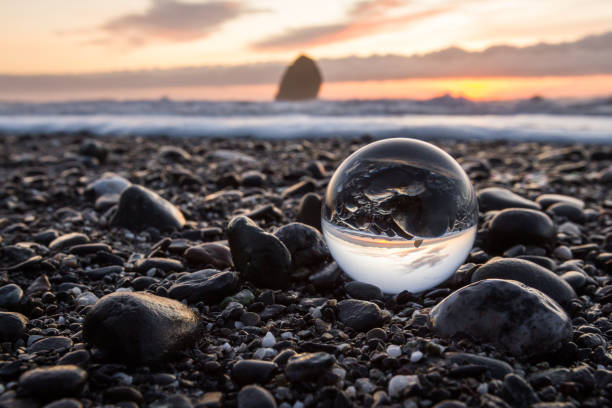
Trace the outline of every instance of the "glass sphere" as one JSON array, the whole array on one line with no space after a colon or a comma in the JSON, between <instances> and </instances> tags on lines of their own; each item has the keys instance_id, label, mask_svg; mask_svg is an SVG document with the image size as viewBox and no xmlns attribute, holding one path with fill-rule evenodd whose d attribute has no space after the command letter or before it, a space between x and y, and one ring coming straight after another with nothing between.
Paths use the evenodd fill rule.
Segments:
<instances>
[{"instance_id":1,"label":"glass sphere","mask_svg":"<svg viewBox=\"0 0 612 408\"><path fill-rule=\"evenodd\" d=\"M358 150L342 162L329 182L322 208L322 229L331 254L343 271L353 279L379 286L385 293L398 293L405 290L415 293L429 289L448 279L465 260L471 249L476 235L478 216L477 199L471 182L461 167L450 155L430 143L408 138L394 138L374 142Z\"/></svg>"}]
</instances>

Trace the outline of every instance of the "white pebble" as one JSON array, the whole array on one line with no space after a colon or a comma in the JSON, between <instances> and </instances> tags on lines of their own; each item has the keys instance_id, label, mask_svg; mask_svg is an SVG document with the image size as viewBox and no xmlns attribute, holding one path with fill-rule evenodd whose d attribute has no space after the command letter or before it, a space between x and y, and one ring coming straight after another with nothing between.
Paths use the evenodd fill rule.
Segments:
<instances>
[{"instance_id":1,"label":"white pebble","mask_svg":"<svg viewBox=\"0 0 612 408\"><path fill-rule=\"evenodd\" d=\"M332 369L332 372L339 377L340 380L344 380L346 376L346 370L340 367L336 367Z\"/></svg>"},{"instance_id":2,"label":"white pebble","mask_svg":"<svg viewBox=\"0 0 612 408\"><path fill-rule=\"evenodd\" d=\"M238 329L243 327L245 325L240 321L235 321L234 324L235 328L237 328Z\"/></svg>"},{"instance_id":3,"label":"white pebble","mask_svg":"<svg viewBox=\"0 0 612 408\"><path fill-rule=\"evenodd\" d=\"M388 354L392 357L396 358L402 355L402 351L400 346L396 345L389 345L386 350Z\"/></svg>"},{"instance_id":4,"label":"white pebble","mask_svg":"<svg viewBox=\"0 0 612 408\"><path fill-rule=\"evenodd\" d=\"M276 340L273 334L269 331L263 338L261 343L262 347L267 348L274 346L276 344Z\"/></svg>"},{"instance_id":5,"label":"white pebble","mask_svg":"<svg viewBox=\"0 0 612 408\"><path fill-rule=\"evenodd\" d=\"M480 383L477 388L477 392L481 394L487 394L488 392L488 384L486 383Z\"/></svg>"},{"instance_id":6,"label":"white pebble","mask_svg":"<svg viewBox=\"0 0 612 408\"><path fill-rule=\"evenodd\" d=\"M415 363L421 360L423 356L423 354L422 352L417 350L411 353L410 360L411 362Z\"/></svg>"},{"instance_id":7,"label":"white pebble","mask_svg":"<svg viewBox=\"0 0 612 408\"><path fill-rule=\"evenodd\" d=\"M213 326L214 326L213 323L207 323L206 328L207 328L207 332L208 331L212 330Z\"/></svg>"},{"instance_id":8,"label":"white pebble","mask_svg":"<svg viewBox=\"0 0 612 408\"><path fill-rule=\"evenodd\" d=\"M261 360L275 357L278 353L275 349L269 348L259 348L254 352L254 357Z\"/></svg>"},{"instance_id":9,"label":"white pebble","mask_svg":"<svg viewBox=\"0 0 612 408\"><path fill-rule=\"evenodd\" d=\"M300 401L296 401L293 406L292 408L303 408L305 407L304 403Z\"/></svg>"},{"instance_id":10,"label":"white pebble","mask_svg":"<svg viewBox=\"0 0 612 408\"><path fill-rule=\"evenodd\" d=\"M414 375L396 375L389 380L388 390L388 394L393 398L401 396L404 390L408 387L412 385L419 384L418 376Z\"/></svg>"},{"instance_id":11,"label":"white pebble","mask_svg":"<svg viewBox=\"0 0 612 408\"><path fill-rule=\"evenodd\" d=\"M356 395L356 389L354 386L350 386L345 389L345 394L350 398L354 398Z\"/></svg>"},{"instance_id":12,"label":"white pebble","mask_svg":"<svg viewBox=\"0 0 612 408\"><path fill-rule=\"evenodd\" d=\"M281 338L286 339L293 339L293 337L294 337L292 332L285 332L281 333Z\"/></svg>"},{"instance_id":13,"label":"white pebble","mask_svg":"<svg viewBox=\"0 0 612 408\"><path fill-rule=\"evenodd\" d=\"M222 344L221 348L224 352L228 352L232 350L232 348L230 344L226 342L223 344Z\"/></svg>"},{"instance_id":14,"label":"white pebble","mask_svg":"<svg viewBox=\"0 0 612 408\"><path fill-rule=\"evenodd\" d=\"M86 306L91 305L97 302L99 299L96 295L91 292L85 292L78 296L76 300L76 301L79 306Z\"/></svg>"}]
</instances>

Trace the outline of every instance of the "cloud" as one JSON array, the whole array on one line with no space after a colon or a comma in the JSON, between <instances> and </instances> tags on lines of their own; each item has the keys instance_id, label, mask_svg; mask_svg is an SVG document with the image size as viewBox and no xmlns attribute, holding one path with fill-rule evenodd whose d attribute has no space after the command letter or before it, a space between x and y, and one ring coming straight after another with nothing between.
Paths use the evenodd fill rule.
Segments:
<instances>
[{"instance_id":1,"label":"cloud","mask_svg":"<svg viewBox=\"0 0 612 408\"><path fill-rule=\"evenodd\" d=\"M101 25L98 29L99 36L86 42L94 45L109 44L116 44L131 47L137 47L156 42L181 42L192 41L204 38L211 34L226 22L247 13L255 11L246 8L243 4L237 1L215 1L199 4L188 3L172 0L153 0L151 5L145 12L129 14L117 17Z\"/></svg>"},{"instance_id":2,"label":"cloud","mask_svg":"<svg viewBox=\"0 0 612 408\"><path fill-rule=\"evenodd\" d=\"M348 12L348 19L343 23L311 26L292 29L283 33L267 38L253 44L252 48L259 51L277 51L294 50L301 47L313 47L363 37L377 32L394 30L409 23L419 21L449 11L451 6L440 7L396 15L389 13L406 4L403 0L365 0L357 3Z\"/></svg>"},{"instance_id":3,"label":"cloud","mask_svg":"<svg viewBox=\"0 0 612 408\"><path fill-rule=\"evenodd\" d=\"M577 41L553 44L543 43L525 47L500 45L473 52L454 47L426 54L409 56L399 55L375 55L367 57L348 57L317 60L326 82L386 80L420 78L512 77L567 76L583 75L612 74L612 32L586 37ZM274 84L278 82L287 62L268 62L263 63L228 66L211 66L158 70L114 72L96 74L54 75L0 75L0 99L3 93L72 91L147 89L169 87L187 87Z\"/></svg>"}]
</instances>

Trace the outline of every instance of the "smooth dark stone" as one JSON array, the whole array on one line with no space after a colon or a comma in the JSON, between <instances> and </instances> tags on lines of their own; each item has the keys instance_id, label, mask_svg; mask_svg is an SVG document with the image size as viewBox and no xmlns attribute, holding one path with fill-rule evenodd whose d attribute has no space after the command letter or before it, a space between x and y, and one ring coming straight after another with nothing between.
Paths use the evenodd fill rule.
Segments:
<instances>
[{"instance_id":1,"label":"smooth dark stone","mask_svg":"<svg viewBox=\"0 0 612 408\"><path fill-rule=\"evenodd\" d=\"M283 74L275 99L278 101L283 100L306 100L316 98L323 80L319 68L314 60L304 55L300 55L292 64L288 66Z\"/></svg>"},{"instance_id":2,"label":"smooth dark stone","mask_svg":"<svg viewBox=\"0 0 612 408\"><path fill-rule=\"evenodd\" d=\"M379 307L374 303L362 300L349 299L338 302L337 309L338 319L344 324L358 331L367 331L375 327L380 327L383 322L383 316Z\"/></svg>"},{"instance_id":3,"label":"smooth dark stone","mask_svg":"<svg viewBox=\"0 0 612 408\"><path fill-rule=\"evenodd\" d=\"M245 172L241 175L240 180L240 184L246 187L259 187L263 186L266 180L266 175L257 170L253 170Z\"/></svg>"},{"instance_id":4,"label":"smooth dark stone","mask_svg":"<svg viewBox=\"0 0 612 408\"><path fill-rule=\"evenodd\" d=\"M23 296L23 290L17 285L12 283L0 287L0 308L10 309L18 305L21 300Z\"/></svg>"},{"instance_id":5,"label":"smooth dark stone","mask_svg":"<svg viewBox=\"0 0 612 408\"><path fill-rule=\"evenodd\" d=\"M19 385L25 393L33 396L39 399L52 399L79 395L87 379L87 372L79 367L72 365L57 365L59 366L35 368L24 373L19 380Z\"/></svg>"},{"instance_id":6,"label":"smooth dark stone","mask_svg":"<svg viewBox=\"0 0 612 408\"><path fill-rule=\"evenodd\" d=\"M19 313L11 312L0 312L0 340L12 342L22 337L24 333L25 328L28 321L27 317Z\"/></svg>"},{"instance_id":7,"label":"smooth dark stone","mask_svg":"<svg viewBox=\"0 0 612 408\"><path fill-rule=\"evenodd\" d=\"M517 209L510 208L501 211L493 217L490 223L487 236L490 251L499 253L506 249L518 244L538 246L546 247L554 244L556 236L556 229L552 220L544 213L540 211L527 209Z\"/></svg>"},{"instance_id":8,"label":"smooth dark stone","mask_svg":"<svg viewBox=\"0 0 612 408\"><path fill-rule=\"evenodd\" d=\"M25 291L25 295L28 296L30 295L48 291L51 289L51 285L47 275L43 274L32 281Z\"/></svg>"},{"instance_id":9,"label":"smooth dark stone","mask_svg":"<svg viewBox=\"0 0 612 408\"><path fill-rule=\"evenodd\" d=\"M276 370L277 366L275 363L261 360L238 360L232 367L232 378L237 384L242 385L256 383L263 384L267 383L272 373Z\"/></svg>"},{"instance_id":10,"label":"smooth dark stone","mask_svg":"<svg viewBox=\"0 0 612 408\"><path fill-rule=\"evenodd\" d=\"M290 223L280 228L273 234L282 241L289 251L291 255L294 268L316 265L321 263L330 257L329 251L321 233L313 227L300 223Z\"/></svg>"},{"instance_id":11,"label":"smooth dark stone","mask_svg":"<svg viewBox=\"0 0 612 408\"><path fill-rule=\"evenodd\" d=\"M168 145L164 146L161 146L158 151L159 157L166 160L170 161L181 162L187 162L191 161L192 157L186 150L178 146Z\"/></svg>"},{"instance_id":12,"label":"smooth dark stone","mask_svg":"<svg viewBox=\"0 0 612 408\"><path fill-rule=\"evenodd\" d=\"M449 337L461 334L469 336L478 341L491 343L505 348L515 355L524 357L532 355L553 352L572 337L572 326L568 315L553 301L543 293L520 282L496 279L488 279L473 283L454 292L439 303L431 311L429 317L430 326L437 335Z\"/></svg>"},{"instance_id":13,"label":"smooth dark stone","mask_svg":"<svg viewBox=\"0 0 612 408\"><path fill-rule=\"evenodd\" d=\"M237 401L237 408L276 408L277 406L275 399L266 389L256 385L247 385L242 388L238 394Z\"/></svg>"},{"instance_id":14,"label":"smooth dark stone","mask_svg":"<svg viewBox=\"0 0 612 408\"><path fill-rule=\"evenodd\" d=\"M119 274L125 270L122 266L114 265L106 266L93 269L84 272L90 279L96 280L103 279L105 276L113 274Z\"/></svg>"},{"instance_id":15,"label":"smooth dark stone","mask_svg":"<svg viewBox=\"0 0 612 408\"><path fill-rule=\"evenodd\" d=\"M62 398L64 399L57 400L43 406L45 407L42 408L82 408L82 406L81 402L75 399L71 398Z\"/></svg>"},{"instance_id":16,"label":"smooth dark stone","mask_svg":"<svg viewBox=\"0 0 612 408\"><path fill-rule=\"evenodd\" d=\"M70 338L62 336L53 336L51 337L44 338L33 343L27 347L28 353L45 352L62 352L67 350L71 348L73 344L72 340Z\"/></svg>"},{"instance_id":17,"label":"smooth dark stone","mask_svg":"<svg viewBox=\"0 0 612 408\"><path fill-rule=\"evenodd\" d=\"M227 234L234 265L244 278L263 288L276 288L283 289L289 287L291 281L289 273L292 260L289 250L277 237L264 231L248 218L243 216L238 216L231 220L227 229Z\"/></svg>"},{"instance_id":18,"label":"smooth dark stone","mask_svg":"<svg viewBox=\"0 0 612 408\"><path fill-rule=\"evenodd\" d=\"M540 204L542 208L547 209L554 204L560 203L564 203L572 205L578 208L583 209L585 205L584 201L580 199L570 196L558 194L543 194L538 196L535 201Z\"/></svg>"},{"instance_id":19,"label":"smooth dark stone","mask_svg":"<svg viewBox=\"0 0 612 408\"><path fill-rule=\"evenodd\" d=\"M285 369L285 376L292 382L310 381L316 380L328 372L328 371L335 362L335 358L331 355L325 352L318 352L316 353L303 353L294 355L288 359Z\"/></svg>"},{"instance_id":20,"label":"smooth dark stone","mask_svg":"<svg viewBox=\"0 0 612 408\"><path fill-rule=\"evenodd\" d=\"M135 279L131 282L131 286L137 291L142 291L149 288L152 285L158 282L158 279L157 279L153 277L144 276L140 276Z\"/></svg>"},{"instance_id":21,"label":"smooth dark stone","mask_svg":"<svg viewBox=\"0 0 612 408\"><path fill-rule=\"evenodd\" d=\"M184 299L191 303L202 301L209 304L219 303L223 298L234 293L238 286L238 279L235 273L229 272L223 272L209 269L184 275L179 278L174 285L170 287L168 294L172 298L181 300Z\"/></svg>"},{"instance_id":22,"label":"smooth dark stone","mask_svg":"<svg viewBox=\"0 0 612 408\"><path fill-rule=\"evenodd\" d=\"M503 380L506 375L513 372L512 366L503 361L479 355L466 353L451 353L445 353L445 358L449 360L452 363L456 363L461 365L466 364L481 365L487 367L492 377L494 378Z\"/></svg>"},{"instance_id":23,"label":"smooth dark stone","mask_svg":"<svg viewBox=\"0 0 612 408\"><path fill-rule=\"evenodd\" d=\"M76 365L80 367L85 368L88 366L90 358L90 353L86 350L76 350L71 352L67 353L58 360L58 365Z\"/></svg>"},{"instance_id":24,"label":"smooth dark stone","mask_svg":"<svg viewBox=\"0 0 612 408\"><path fill-rule=\"evenodd\" d=\"M587 280L586 276L582 273L577 271L570 271L559 276L566 282L575 290L582 288L586 284Z\"/></svg>"},{"instance_id":25,"label":"smooth dark stone","mask_svg":"<svg viewBox=\"0 0 612 408\"><path fill-rule=\"evenodd\" d=\"M83 233L71 233L62 235L55 239L48 245L51 250L56 250L58 251L70 247L77 245L82 244L89 242L89 237Z\"/></svg>"},{"instance_id":26,"label":"smooth dark stone","mask_svg":"<svg viewBox=\"0 0 612 408\"><path fill-rule=\"evenodd\" d=\"M313 273L309 276L308 280L318 288L329 288L333 286L342 273L340 269L335 262L326 265L321 269Z\"/></svg>"},{"instance_id":27,"label":"smooth dark stone","mask_svg":"<svg viewBox=\"0 0 612 408\"><path fill-rule=\"evenodd\" d=\"M178 208L154 192L138 185L132 185L122 192L117 211L111 221L112 225L125 228L134 231L141 231L151 226L163 231L183 228L185 222L185 218Z\"/></svg>"},{"instance_id":28,"label":"smooth dark stone","mask_svg":"<svg viewBox=\"0 0 612 408\"><path fill-rule=\"evenodd\" d=\"M249 212L245 213L244 215L249 218L253 219L278 221L283 219L284 215L282 210L275 206L271 204L267 204L258 207Z\"/></svg>"},{"instance_id":29,"label":"smooth dark stone","mask_svg":"<svg viewBox=\"0 0 612 408\"><path fill-rule=\"evenodd\" d=\"M104 163L109 151L105 144L98 140L92 139L87 139L82 141L79 147L79 153L84 156L92 157L98 159L100 163Z\"/></svg>"},{"instance_id":30,"label":"smooth dark stone","mask_svg":"<svg viewBox=\"0 0 612 408\"><path fill-rule=\"evenodd\" d=\"M115 403L123 401L132 401L141 404L144 400L143 395L136 389L132 387L126 386L115 386L104 390L103 395L103 399L105 403Z\"/></svg>"},{"instance_id":31,"label":"smooth dark stone","mask_svg":"<svg viewBox=\"0 0 612 408\"><path fill-rule=\"evenodd\" d=\"M168 272L178 272L186 270L183 265L180 261L174 259L166 258L161 258L153 257L151 258L146 258L138 260L134 265L134 269L140 273L144 273L153 268L154 268Z\"/></svg>"},{"instance_id":32,"label":"smooth dark stone","mask_svg":"<svg viewBox=\"0 0 612 408\"><path fill-rule=\"evenodd\" d=\"M472 282L487 279L498 279L515 280L537 289L543 292L562 305L567 305L571 299L577 297L571 286L557 275L549 270L529 261L513 258L494 258L477 269L472 276Z\"/></svg>"},{"instance_id":33,"label":"smooth dark stone","mask_svg":"<svg viewBox=\"0 0 612 408\"><path fill-rule=\"evenodd\" d=\"M583 223L586 217L582 209L572 204L564 203L557 203L552 205L548 208L547 212L559 217L563 217L573 222L579 223Z\"/></svg>"},{"instance_id":34,"label":"smooth dark stone","mask_svg":"<svg viewBox=\"0 0 612 408\"><path fill-rule=\"evenodd\" d=\"M509 374L505 377L502 392L502 396L512 407L521 408L529 408L533 404L539 402L539 398L529 384L523 378L516 374Z\"/></svg>"},{"instance_id":35,"label":"smooth dark stone","mask_svg":"<svg viewBox=\"0 0 612 408\"><path fill-rule=\"evenodd\" d=\"M281 366L287 365L286 364L289 358L297 354L294 350L290 349L286 349L282 351L273 359L274 363Z\"/></svg>"},{"instance_id":36,"label":"smooth dark stone","mask_svg":"<svg viewBox=\"0 0 612 408\"><path fill-rule=\"evenodd\" d=\"M52 230L47 230L37 233L36 234L32 236L32 240L34 241L48 246L48 244L59 236L59 233L55 230L50 229Z\"/></svg>"},{"instance_id":37,"label":"smooth dark stone","mask_svg":"<svg viewBox=\"0 0 612 408\"><path fill-rule=\"evenodd\" d=\"M538 210L542 207L535 202L520 196L507 189L496 187L490 187L479 191L477 195L478 199L479 209L481 212L485 212L493 210L502 210L508 208L524 208Z\"/></svg>"},{"instance_id":38,"label":"smooth dark stone","mask_svg":"<svg viewBox=\"0 0 612 408\"><path fill-rule=\"evenodd\" d=\"M193 311L178 301L153 295L145 292L116 292L102 297L92 308L87 315L83 327L83 337L86 342L103 350L112 358L127 361L149 362L158 360L170 353L179 350L192 344L198 334L198 319Z\"/></svg>"},{"instance_id":39,"label":"smooth dark stone","mask_svg":"<svg viewBox=\"0 0 612 408\"><path fill-rule=\"evenodd\" d=\"M95 253L99 251L113 252L110 246L106 244L102 243L89 243L85 244L82 244L71 246L68 253L79 255L85 255Z\"/></svg>"},{"instance_id":40,"label":"smooth dark stone","mask_svg":"<svg viewBox=\"0 0 612 408\"><path fill-rule=\"evenodd\" d=\"M233 265L230 250L227 246L215 243L206 243L200 245L189 247L184 253L184 258L187 260L188 264L194 267L204 268L209 267L221 269L229 268Z\"/></svg>"},{"instance_id":41,"label":"smooth dark stone","mask_svg":"<svg viewBox=\"0 0 612 408\"><path fill-rule=\"evenodd\" d=\"M351 297L355 299L366 300L383 300L383 295L382 291L379 287L363 282L356 281L347 282L344 286L346 291Z\"/></svg>"},{"instance_id":42,"label":"smooth dark stone","mask_svg":"<svg viewBox=\"0 0 612 408\"><path fill-rule=\"evenodd\" d=\"M301 199L297 209L296 221L313 227L322 232L321 223L321 215L322 199L317 193L307 193Z\"/></svg>"}]
</instances>

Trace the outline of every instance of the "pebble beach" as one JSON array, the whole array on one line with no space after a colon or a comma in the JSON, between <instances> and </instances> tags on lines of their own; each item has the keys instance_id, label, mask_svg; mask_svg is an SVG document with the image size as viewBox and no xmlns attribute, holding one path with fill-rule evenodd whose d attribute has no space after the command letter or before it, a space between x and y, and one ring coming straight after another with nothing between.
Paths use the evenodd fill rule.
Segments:
<instances>
[{"instance_id":1,"label":"pebble beach","mask_svg":"<svg viewBox=\"0 0 612 408\"><path fill-rule=\"evenodd\" d=\"M367 137L299 139L94 136L88 134L0 134L0 407L254 407L399 407L406 408L515 407L556 408L612 406L612 145L431 139L460 163L477 190L479 209L478 234L470 255L449 280L423 293L384 294L378 287L350 280L332 260L320 230L321 201L333 171L351 153L375 139Z\"/></svg>"}]
</instances>

